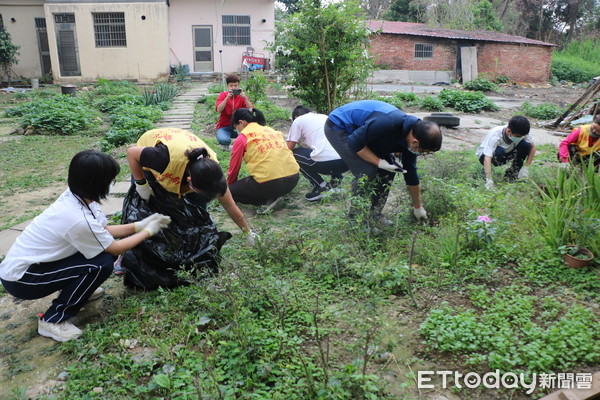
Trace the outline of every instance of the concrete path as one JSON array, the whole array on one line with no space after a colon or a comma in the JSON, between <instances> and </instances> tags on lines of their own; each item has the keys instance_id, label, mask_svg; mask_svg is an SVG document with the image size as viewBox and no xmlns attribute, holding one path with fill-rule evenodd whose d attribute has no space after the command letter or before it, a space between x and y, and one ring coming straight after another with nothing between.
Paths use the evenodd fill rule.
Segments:
<instances>
[{"instance_id":1,"label":"concrete path","mask_svg":"<svg viewBox=\"0 0 600 400\"><path fill-rule=\"evenodd\" d=\"M163 118L155 125L158 127L175 127L185 129L190 129L193 119L195 106L200 98L208 93L208 83L202 82L192 82L191 87L181 93L174 99L172 107L163 113ZM122 182L118 182L109 198L102 202L101 207L104 213L108 216L112 215L118 211L122 210L123 199L130 187L130 182L127 180ZM0 232L0 255L5 255L20 234L31 221L29 220Z\"/></svg>"}]
</instances>

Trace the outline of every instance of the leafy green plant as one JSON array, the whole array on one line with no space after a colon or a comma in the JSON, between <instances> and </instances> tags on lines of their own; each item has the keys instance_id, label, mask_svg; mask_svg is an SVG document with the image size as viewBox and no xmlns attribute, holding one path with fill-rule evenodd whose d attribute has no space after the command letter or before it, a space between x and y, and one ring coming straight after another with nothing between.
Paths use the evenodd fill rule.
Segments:
<instances>
[{"instance_id":1,"label":"leafy green plant","mask_svg":"<svg viewBox=\"0 0 600 400\"><path fill-rule=\"evenodd\" d=\"M485 110L493 111L500 109L493 102L480 92L469 92L453 89L443 89L438 96L445 106L451 107L460 111L473 113Z\"/></svg>"},{"instance_id":2,"label":"leafy green plant","mask_svg":"<svg viewBox=\"0 0 600 400\"><path fill-rule=\"evenodd\" d=\"M129 104L123 104L113 110L110 116L112 124L110 130L102 139L101 144L103 151L126 144L134 142L146 131L155 128L154 123L158 122L162 115L162 111L159 107L145 106L137 106Z\"/></svg>"},{"instance_id":3,"label":"leafy green plant","mask_svg":"<svg viewBox=\"0 0 600 400\"><path fill-rule=\"evenodd\" d=\"M393 93L393 94L390 98L382 99L390 104L402 109L405 107L415 106L419 104L421 100L417 94L413 92L398 91Z\"/></svg>"},{"instance_id":4,"label":"leafy green plant","mask_svg":"<svg viewBox=\"0 0 600 400\"><path fill-rule=\"evenodd\" d=\"M525 115L529 117L539 119L546 120L553 119L560 115L563 110L555 104L549 103L543 103L535 105L529 102L525 102L520 106L520 111Z\"/></svg>"},{"instance_id":5,"label":"leafy green plant","mask_svg":"<svg viewBox=\"0 0 600 400\"><path fill-rule=\"evenodd\" d=\"M470 90L483 92L488 91L498 91L498 86L487 78L478 78L467 82L463 83L463 88Z\"/></svg>"},{"instance_id":6,"label":"leafy green plant","mask_svg":"<svg viewBox=\"0 0 600 400\"><path fill-rule=\"evenodd\" d=\"M18 59L19 51L20 46L14 45L10 34L6 29L2 28L0 31L0 66L3 72L4 77L8 80L9 87L11 82L11 70L12 66L17 64L19 60Z\"/></svg>"},{"instance_id":7,"label":"leafy green plant","mask_svg":"<svg viewBox=\"0 0 600 400\"><path fill-rule=\"evenodd\" d=\"M439 99L433 96L424 96L424 97L420 99L419 103L418 103L420 108L431 111L442 111L444 110L444 106L443 102Z\"/></svg>"},{"instance_id":8,"label":"leafy green plant","mask_svg":"<svg viewBox=\"0 0 600 400\"><path fill-rule=\"evenodd\" d=\"M348 2L323 4L314 0L304 0L299 7L301 11L292 15L276 27L275 42L270 44L269 48L275 56L277 68L290 74L288 80L292 87L291 92L306 104L319 112L327 113L351 99L356 87L363 87L372 70L372 60L366 48L371 34L367 28L358 2L353 0Z\"/></svg>"},{"instance_id":9,"label":"leafy green plant","mask_svg":"<svg viewBox=\"0 0 600 400\"><path fill-rule=\"evenodd\" d=\"M252 102L256 102L262 100L266 100L267 98L266 94L267 80L263 72L261 71L253 71L245 82L243 82L244 91L248 96Z\"/></svg>"},{"instance_id":10,"label":"leafy green plant","mask_svg":"<svg viewBox=\"0 0 600 400\"><path fill-rule=\"evenodd\" d=\"M135 84L135 83L127 81L111 81L101 78L100 78L93 91L94 95L109 95L132 94L138 94L140 93Z\"/></svg>"},{"instance_id":11,"label":"leafy green plant","mask_svg":"<svg viewBox=\"0 0 600 400\"><path fill-rule=\"evenodd\" d=\"M81 98L64 95L59 95L49 98L40 98L12 109L6 111L4 116L11 117L20 117L20 125L24 128L30 127L41 133L53 135L70 135L86 133L99 126L101 122L98 112L86 104Z\"/></svg>"},{"instance_id":12,"label":"leafy green plant","mask_svg":"<svg viewBox=\"0 0 600 400\"><path fill-rule=\"evenodd\" d=\"M574 257L584 259L590 259L591 257L587 251L583 250L580 246L574 245L563 245L565 246L561 246L557 249L562 253L560 254L568 254Z\"/></svg>"},{"instance_id":13,"label":"leafy green plant","mask_svg":"<svg viewBox=\"0 0 600 400\"><path fill-rule=\"evenodd\" d=\"M600 75L600 68L598 65L597 60L600 55L600 42L596 39L586 39L588 40L573 41L565 48L561 50L553 52L551 70L552 76L561 81L568 81L578 83L587 82L596 76Z\"/></svg>"},{"instance_id":14,"label":"leafy green plant","mask_svg":"<svg viewBox=\"0 0 600 400\"><path fill-rule=\"evenodd\" d=\"M148 106L157 106L164 110L168 108L172 101L177 95L179 92L179 88L176 86L169 83L158 83L151 89L146 88L142 94L143 105Z\"/></svg>"},{"instance_id":15,"label":"leafy green plant","mask_svg":"<svg viewBox=\"0 0 600 400\"><path fill-rule=\"evenodd\" d=\"M106 113L112 113L116 109L121 106L126 104L133 105L142 105L143 101L142 96L138 94L131 94L127 93L125 94L115 95L111 95L99 98L95 103L99 110Z\"/></svg>"}]
</instances>

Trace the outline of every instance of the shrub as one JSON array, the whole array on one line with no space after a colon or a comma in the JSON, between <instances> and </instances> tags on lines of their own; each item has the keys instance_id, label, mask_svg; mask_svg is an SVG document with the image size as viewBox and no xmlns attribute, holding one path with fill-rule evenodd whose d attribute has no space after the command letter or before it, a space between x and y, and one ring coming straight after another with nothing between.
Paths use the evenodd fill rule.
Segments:
<instances>
[{"instance_id":1,"label":"shrub","mask_svg":"<svg viewBox=\"0 0 600 400\"><path fill-rule=\"evenodd\" d=\"M483 110L490 111L496 110L500 109L493 102L480 92L469 92L453 89L443 89L438 96L445 106L451 107L459 111L475 113Z\"/></svg>"},{"instance_id":2,"label":"shrub","mask_svg":"<svg viewBox=\"0 0 600 400\"><path fill-rule=\"evenodd\" d=\"M543 103L536 105L534 105L529 102L524 102L520 108L520 111L525 115L529 117L539 119L546 120L555 118L559 116L562 111L562 109L556 105L549 103Z\"/></svg>"},{"instance_id":3,"label":"shrub","mask_svg":"<svg viewBox=\"0 0 600 400\"><path fill-rule=\"evenodd\" d=\"M93 90L94 95L108 95L131 94L139 94L139 91L136 86L133 82L123 81L111 81L101 78L96 85L94 91Z\"/></svg>"},{"instance_id":4,"label":"shrub","mask_svg":"<svg viewBox=\"0 0 600 400\"><path fill-rule=\"evenodd\" d=\"M122 94L118 95L114 95L108 96L101 98L95 102L97 107L100 111L108 113L112 113L115 109L121 106L126 104L131 105L142 105L143 103L142 96L138 95L130 94Z\"/></svg>"},{"instance_id":5,"label":"shrub","mask_svg":"<svg viewBox=\"0 0 600 400\"><path fill-rule=\"evenodd\" d=\"M591 81L590 80L594 77L600 74L600 70L593 63L587 62L571 57L562 57L558 56L553 58L552 62L551 71L552 75L561 81L568 81L578 83Z\"/></svg>"},{"instance_id":6,"label":"shrub","mask_svg":"<svg viewBox=\"0 0 600 400\"><path fill-rule=\"evenodd\" d=\"M267 79L262 71L253 71L250 75L247 81L243 83L244 91L251 101L255 102L266 99L266 93Z\"/></svg>"},{"instance_id":7,"label":"shrub","mask_svg":"<svg viewBox=\"0 0 600 400\"><path fill-rule=\"evenodd\" d=\"M497 91L498 87L496 84L485 78L479 78L463 83L463 87L468 90L479 91L483 92L488 91Z\"/></svg>"},{"instance_id":8,"label":"shrub","mask_svg":"<svg viewBox=\"0 0 600 400\"><path fill-rule=\"evenodd\" d=\"M419 100L419 106L424 109L431 111L441 111L445 108L443 102L439 99L433 96L426 96Z\"/></svg>"},{"instance_id":9,"label":"shrub","mask_svg":"<svg viewBox=\"0 0 600 400\"><path fill-rule=\"evenodd\" d=\"M46 134L67 135L81 134L90 129L100 125L100 119L97 111L87 105L81 98L62 95L57 96L45 99L41 98L12 109L7 110L4 114L8 117L21 117L20 125L24 128L31 127Z\"/></svg>"},{"instance_id":10,"label":"shrub","mask_svg":"<svg viewBox=\"0 0 600 400\"><path fill-rule=\"evenodd\" d=\"M110 116L112 125L110 130L101 141L102 150L106 151L112 148L135 142L146 130L154 129L154 123L160 120L162 114L162 110L156 107L137 106L125 104L114 109Z\"/></svg>"}]
</instances>

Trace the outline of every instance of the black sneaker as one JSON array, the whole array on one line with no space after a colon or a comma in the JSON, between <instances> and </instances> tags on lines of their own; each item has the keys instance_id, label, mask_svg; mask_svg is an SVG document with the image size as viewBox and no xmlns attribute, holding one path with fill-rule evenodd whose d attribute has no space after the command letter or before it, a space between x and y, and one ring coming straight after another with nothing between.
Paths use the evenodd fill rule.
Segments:
<instances>
[{"instance_id":1,"label":"black sneaker","mask_svg":"<svg viewBox=\"0 0 600 400\"><path fill-rule=\"evenodd\" d=\"M313 189L314 190L310 192L305 195L306 200L311 201L311 202L319 200L325 197L326 193L329 189L329 187L325 186L327 187L321 187Z\"/></svg>"}]
</instances>

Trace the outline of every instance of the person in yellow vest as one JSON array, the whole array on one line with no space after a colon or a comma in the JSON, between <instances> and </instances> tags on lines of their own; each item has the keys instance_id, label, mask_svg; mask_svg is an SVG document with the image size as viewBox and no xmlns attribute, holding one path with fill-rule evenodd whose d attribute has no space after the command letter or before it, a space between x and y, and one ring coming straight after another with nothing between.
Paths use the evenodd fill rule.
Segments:
<instances>
[{"instance_id":1,"label":"person in yellow vest","mask_svg":"<svg viewBox=\"0 0 600 400\"><path fill-rule=\"evenodd\" d=\"M562 140L559 146L558 157L561 163L573 162L574 163L585 162L589 157L593 157L595 166L600 166L600 115L597 115L592 124L584 125L574 129L569 136Z\"/></svg>"},{"instance_id":2,"label":"person in yellow vest","mask_svg":"<svg viewBox=\"0 0 600 400\"><path fill-rule=\"evenodd\" d=\"M215 152L203 141L191 132L176 128L161 128L145 132L139 139L136 145L128 148L127 155L129 166L134 179L137 191L146 202L154 193L147 180L154 179L167 191L178 195L181 199L183 195L192 196L193 202L206 209L206 203L216 197L231 218L243 232L252 234L242 212L236 204L228 187L223 173L219 165Z\"/></svg>"},{"instance_id":3,"label":"person in yellow vest","mask_svg":"<svg viewBox=\"0 0 600 400\"><path fill-rule=\"evenodd\" d=\"M265 126L266 122L263 113L256 109L243 109L236 109L232 116L232 126L240 133L233 145L227 179L234 200L239 203L255 205L263 205L273 202L292 191L299 181L299 167L292 152L288 147L282 132L276 131L269 127ZM239 180L238 176L242 161L245 161L250 176Z\"/></svg>"}]
</instances>

